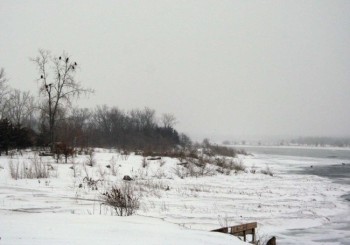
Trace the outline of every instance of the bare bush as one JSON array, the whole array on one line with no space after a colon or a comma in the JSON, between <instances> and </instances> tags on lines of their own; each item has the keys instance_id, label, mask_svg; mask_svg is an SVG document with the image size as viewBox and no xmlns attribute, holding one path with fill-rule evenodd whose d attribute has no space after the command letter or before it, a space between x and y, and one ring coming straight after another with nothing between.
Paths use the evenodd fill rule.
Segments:
<instances>
[{"instance_id":1,"label":"bare bush","mask_svg":"<svg viewBox=\"0 0 350 245\"><path fill-rule=\"evenodd\" d=\"M11 159L9 163L10 173L11 177L16 180L20 178L20 165L18 160L16 164L15 165Z\"/></svg>"},{"instance_id":2,"label":"bare bush","mask_svg":"<svg viewBox=\"0 0 350 245\"><path fill-rule=\"evenodd\" d=\"M47 165L43 163L41 158L39 158L36 154L31 160L30 158L30 163L26 163L22 162L21 165L19 161L15 164L11 161L9 163L10 170L10 174L13 179L30 179L49 178L50 176L49 169Z\"/></svg>"},{"instance_id":3,"label":"bare bush","mask_svg":"<svg viewBox=\"0 0 350 245\"><path fill-rule=\"evenodd\" d=\"M218 167L225 168L227 167L226 158L224 157L218 157L214 159L215 163Z\"/></svg>"},{"instance_id":4,"label":"bare bush","mask_svg":"<svg viewBox=\"0 0 350 245\"><path fill-rule=\"evenodd\" d=\"M200 166L199 171L200 175L203 176L212 176L216 174L216 172L214 168L210 167L210 165L206 163L204 163L204 164Z\"/></svg>"},{"instance_id":5,"label":"bare bush","mask_svg":"<svg viewBox=\"0 0 350 245\"><path fill-rule=\"evenodd\" d=\"M237 172L241 171L245 171L246 167L243 163L242 160L240 160L236 161L232 160L229 165L230 169L231 169Z\"/></svg>"},{"instance_id":6,"label":"bare bush","mask_svg":"<svg viewBox=\"0 0 350 245\"><path fill-rule=\"evenodd\" d=\"M98 182L99 182L103 181L99 179L97 180L95 180L90 177L84 177L83 182L84 184L85 182L89 189L90 188L92 190L98 190Z\"/></svg>"},{"instance_id":7,"label":"bare bush","mask_svg":"<svg viewBox=\"0 0 350 245\"><path fill-rule=\"evenodd\" d=\"M115 186L110 189L110 190L103 193L102 198L103 204L109 206L115 210L117 215L120 216L129 216L135 213L137 209L139 209L140 204L139 200L139 196L134 192L134 189L132 184L128 182L123 182L123 184L119 187Z\"/></svg>"},{"instance_id":8,"label":"bare bush","mask_svg":"<svg viewBox=\"0 0 350 245\"><path fill-rule=\"evenodd\" d=\"M204 149L204 151L206 154L214 156L214 155L218 155L230 157L234 157L238 154L247 155L247 153L243 150L233 149L235 148L230 147L215 145L211 144L208 139L205 139L202 144L202 146Z\"/></svg>"},{"instance_id":9,"label":"bare bush","mask_svg":"<svg viewBox=\"0 0 350 245\"><path fill-rule=\"evenodd\" d=\"M163 157L178 158L180 162L184 160L187 157L196 158L197 160L199 156L198 155L195 150L191 151L178 150L166 151L153 151L149 150L143 152L143 156L148 157Z\"/></svg>"},{"instance_id":10,"label":"bare bush","mask_svg":"<svg viewBox=\"0 0 350 245\"><path fill-rule=\"evenodd\" d=\"M214 167L211 167L211 162L210 158L197 157L199 159L187 157L186 162L182 163L180 163L177 167L173 169L175 174L179 177L182 178L190 176L191 177L210 176L215 175L215 171L216 171Z\"/></svg>"},{"instance_id":11,"label":"bare bush","mask_svg":"<svg viewBox=\"0 0 350 245\"><path fill-rule=\"evenodd\" d=\"M218 166L218 172L222 173L229 174L230 171L233 170L237 173L238 172L247 170L246 169L246 167L240 159L238 160L231 159L229 160L224 157L218 157L214 159L214 164Z\"/></svg>"}]
</instances>

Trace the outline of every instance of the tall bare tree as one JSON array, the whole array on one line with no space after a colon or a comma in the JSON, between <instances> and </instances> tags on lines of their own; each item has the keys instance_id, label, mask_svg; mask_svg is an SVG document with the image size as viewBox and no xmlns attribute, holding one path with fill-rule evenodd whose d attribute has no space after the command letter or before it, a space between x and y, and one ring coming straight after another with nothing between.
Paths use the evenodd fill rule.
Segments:
<instances>
[{"instance_id":1,"label":"tall bare tree","mask_svg":"<svg viewBox=\"0 0 350 245\"><path fill-rule=\"evenodd\" d=\"M38 69L39 75L38 81L40 81L40 93L48 105L42 108L42 109L48 118L51 149L53 151L53 144L55 141L55 134L57 118L60 109L64 109L72 105L72 100L74 97L78 97L83 94L93 93L92 89L83 88L80 83L76 79L75 77L78 66L77 62L71 60L68 54L64 53L61 56L57 57L51 55L50 51L41 49L38 56L32 59Z\"/></svg>"}]
</instances>

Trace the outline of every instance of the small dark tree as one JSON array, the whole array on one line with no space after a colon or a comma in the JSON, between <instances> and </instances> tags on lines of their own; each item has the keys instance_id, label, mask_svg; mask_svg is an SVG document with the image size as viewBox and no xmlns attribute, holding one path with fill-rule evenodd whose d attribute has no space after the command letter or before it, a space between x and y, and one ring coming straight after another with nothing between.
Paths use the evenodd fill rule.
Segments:
<instances>
[{"instance_id":1,"label":"small dark tree","mask_svg":"<svg viewBox=\"0 0 350 245\"><path fill-rule=\"evenodd\" d=\"M0 157L2 151L5 151L6 155L8 155L8 151L11 143L11 140L12 126L8 119L4 119L0 120Z\"/></svg>"}]
</instances>

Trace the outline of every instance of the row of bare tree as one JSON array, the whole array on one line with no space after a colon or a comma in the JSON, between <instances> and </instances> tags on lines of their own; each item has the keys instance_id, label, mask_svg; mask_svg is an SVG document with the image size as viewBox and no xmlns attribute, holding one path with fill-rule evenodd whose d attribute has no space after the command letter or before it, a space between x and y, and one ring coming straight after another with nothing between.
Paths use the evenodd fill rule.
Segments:
<instances>
[{"instance_id":1,"label":"row of bare tree","mask_svg":"<svg viewBox=\"0 0 350 245\"><path fill-rule=\"evenodd\" d=\"M95 110L87 109L74 109L72 114L65 120L60 120L57 125L57 133L59 140L72 146L87 147L91 146L104 147L115 147L128 150L141 150L164 151L171 149L176 145L184 144L182 139L187 138L182 133L180 136L174 128L174 122L167 121L167 115L162 115L160 119L157 119L155 111L149 108L137 109L125 112L115 107L110 108L106 106L98 106Z\"/></svg>"},{"instance_id":2,"label":"row of bare tree","mask_svg":"<svg viewBox=\"0 0 350 245\"><path fill-rule=\"evenodd\" d=\"M83 95L94 93L92 89L84 88L75 78L79 66L68 54L64 53L60 56L56 57L46 50L39 50L38 56L31 59L38 71L39 97L36 101L31 93L9 88L5 74L4 69L0 69L0 123L8 126L0 128L0 151L9 148L19 148L18 143L11 139L19 138L11 135L17 129L24 129L20 137L25 138L26 144L21 144L21 148L33 145L40 146L50 146L53 151L54 142L62 142L69 146L80 147L116 147L131 150L168 150L176 145L188 146L191 142L188 136L183 134L179 135L175 129L176 119L172 114L163 114L160 118L156 117L155 111L149 108L137 109L125 112L115 107L99 106L95 109L79 109L72 106L73 99Z\"/></svg>"}]
</instances>

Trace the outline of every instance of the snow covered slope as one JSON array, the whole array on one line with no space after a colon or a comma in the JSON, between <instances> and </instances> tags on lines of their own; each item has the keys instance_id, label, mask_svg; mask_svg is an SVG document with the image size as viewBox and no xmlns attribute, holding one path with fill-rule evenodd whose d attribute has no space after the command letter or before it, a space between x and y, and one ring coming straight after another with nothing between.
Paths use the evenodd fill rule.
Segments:
<instances>
[{"instance_id":1,"label":"snow covered slope","mask_svg":"<svg viewBox=\"0 0 350 245\"><path fill-rule=\"evenodd\" d=\"M334 225L339 218L350 214L349 205L340 196L350 191L349 186L333 183L328 179L315 176L291 174L289 170L294 170L300 167L327 163L317 159L257 156L240 156L246 171L232 171L226 174L217 173L212 176L180 178L177 173L179 160L167 158L154 161L147 160L146 167L141 156L132 155L124 157L115 151L96 149L94 167L84 166L87 156L78 156L72 169L73 162L56 164L52 158L43 156L42 161L51 165L50 178L44 179L13 179L10 175L10 162L14 165L30 164L33 158L32 151L12 158L0 157L0 230L1 244L79 244L83 242L89 244L216 244L242 244L237 238L227 235L208 232L219 227L257 221L259 239L264 240L273 235L284 244L319 244L324 239L331 237L335 241L350 238L350 231ZM113 210L100 204L102 193L114 185L121 185L124 174L136 179L132 182L141 203L136 215L131 217L118 217L113 215ZM100 180L97 185L97 190L88 185L84 179L86 175L95 180ZM300 235L294 233L295 229L308 229L313 228L313 233ZM262 174L268 165L274 176ZM114 162L116 168L114 172L107 166Z\"/></svg>"}]
</instances>

